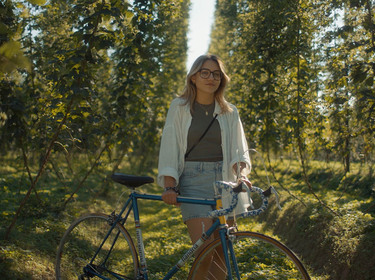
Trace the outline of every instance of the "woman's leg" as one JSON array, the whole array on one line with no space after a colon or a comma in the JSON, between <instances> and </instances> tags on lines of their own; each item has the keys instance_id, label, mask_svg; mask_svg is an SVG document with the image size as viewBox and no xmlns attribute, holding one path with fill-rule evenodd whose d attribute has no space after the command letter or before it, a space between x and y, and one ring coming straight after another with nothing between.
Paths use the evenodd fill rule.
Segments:
<instances>
[{"instance_id":1,"label":"woman's leg","mask_svg":"<svg viewBox=\"0 0 375 280\"><path fill-rule=\"evenodd\" d=\"M212 226L213 222L211 218L194 218L186 221L186 223L191 240L193 244L201 237L203 232L210 228ZM210 278L207 278L208 271L212 262L212 258L207 258L203 264L199 266L199 274L198 272L199 277L194 279L195 280L199 280L208 279ZM202 248L214 239L213 238L212 235L205 243L201 248ZM195 255L197 257L201 251L202 250L198 250Z\"/></svg>"},{"instance_id":2,"label":"woman's leg","mask_svg":"<svg viewBox=\"0 0 375 280\"><path fill-rule=\"evenodd\" d=\"M226 279L227 274L227 270L223 251L222 246L219 246L215 251L214 255L212 256L212 260L209 269L207 276L208 276L207 279L213 279L217 280ZM229 227L231 227L235 224L233 220L227 220L227 223ZM219 234L218 230L214 232L214 237L215 239L220 237Z\"/></svg>"},{"instance_id":3,"label":"woman's leg","mask_svg":"<svg viewBox=\"0 0 375 280\"><path fill-rule=\"evenodd\" d=\"M221 245L216 252L210 257L206 258L204 262L199 268L199 278L195 278L194 280L209 279L214 279L216 280L221 279L225 279L226 275L226 270L224 256ZM189 234L193 244L201 237L203 232L208 230L212 225L214 221L210 218L194 218L186 221L186 226L187 224ZM201 248L202 248L210 242L219 237L218 231L216 231L213 236L210 237ZM201 250L196 251L196 256L198 256ZM229 222L230 226L234 222Z\"/></svg>"}]
</instances>

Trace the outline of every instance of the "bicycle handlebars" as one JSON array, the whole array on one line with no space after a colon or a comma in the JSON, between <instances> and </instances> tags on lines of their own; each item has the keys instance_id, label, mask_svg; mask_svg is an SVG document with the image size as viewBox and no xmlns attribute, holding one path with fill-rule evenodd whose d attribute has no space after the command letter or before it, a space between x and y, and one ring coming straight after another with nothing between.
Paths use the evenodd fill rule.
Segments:
<instances>
[{"instance_id":1,"label":"bicycle handlebars","mask_svg":"<svg viewBox=\"0 0 375 280\"><path fill-rule=\"evenodd\" d=\"M267 194L269 190L265 191L265 192L261 189L257 187L253 186L249 189L245 184L241 183L236 187L232 187L232 184L222 181L218 181L214 183L214 184L217 189L222 191L227 191L231 197L231 201L229 207L224 209L210 211L209 214L210 217L216 217L220 216L227 215L232 212L237 205L238 201L238 194L243 191L244 186L249 195L251 191L259 194L262 200L262 205L257 209L252 210L241 213L236 215L236 218L242 218L259 215L261 213L267 208L268 204L268 199Z\"/></svg>"}]
</instances>

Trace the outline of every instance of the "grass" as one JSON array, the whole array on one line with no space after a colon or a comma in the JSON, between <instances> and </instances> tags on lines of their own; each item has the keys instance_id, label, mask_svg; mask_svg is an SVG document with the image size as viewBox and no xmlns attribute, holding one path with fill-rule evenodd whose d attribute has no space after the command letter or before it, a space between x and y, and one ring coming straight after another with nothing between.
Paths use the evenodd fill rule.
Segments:
<instances>
[{"instance_id":1,"label":"grass","mask_svg":"<svg viewBox=\"0 0 375 280\"><path fill-rule=\"evenodd\" d=\"M301 199L305 205L288 195L282 188L278 188L282 195L283 210L279 211L273 206L267 214L257 219L263 225L263 229L272 231L303 257L303 258L317 274L325 275L331 279L375 279L375 260L372 250L375 244L375 230L374 209L370 207L374 204L374 179L370 169L359 164L353 166L351 173L344 175L339 164L332 164L328 166L320 162L311 162L309 172L309 179L318 197L331 209L340 215L333 215L331 211L317 202L304 183L297 164L292 161L287 172L279 166L276 170L276 176L284 186L288 186L295 196Z\"/></svg>"},{"instance_id":2,"label":"grass","mask_svg":"<svg viewBox=\"0 0 375 280\"><path fill-rule=\"evenodd\" d=\"M238 221L240 229L257 231L271 235L285 243L297 253L309 267L315 279L375 279L375 260L373 249L375 244L374 179L369 168L360 164L354 165L351 173L343 175L341 165L332 163L311 162L308 175L315 192L325 204L341 215L336 216L319 204L304 183L300 168L296 161L274 163L274 171L279 184L274 177L270 179L281 195L282 210L277 210L273 198L268 212L257 218ZM76 180L63 180L57 178L54 170L48 170L37 186L38 198L33 193L20 216L9 240L3 240L4 234L29 186L28 179L19 162L7 159L0 168L0 225L0 274L3 279L54 279L54 261L57 247L62 235L72 220L86 212L100 212L109 213L118 208L126 198L128 192L125 188L106 179L109 172L103 164L86 182L73 201L63 208L62 203L76 186ZM178 209L159 202L148 204L142 203L142 225L150 269L153 273L152 279L158 279L165 271L165 267L176 260L176 256L188 248L190 242ZM251 178L255 185L265 189L267 182L262 166L256 166ZM160 193L160 188L153 184L141 188L146 193ZM155 170L147 175L155 176ZM130 170L124 167L123 171Z\"/></svg>"}]
</instances>

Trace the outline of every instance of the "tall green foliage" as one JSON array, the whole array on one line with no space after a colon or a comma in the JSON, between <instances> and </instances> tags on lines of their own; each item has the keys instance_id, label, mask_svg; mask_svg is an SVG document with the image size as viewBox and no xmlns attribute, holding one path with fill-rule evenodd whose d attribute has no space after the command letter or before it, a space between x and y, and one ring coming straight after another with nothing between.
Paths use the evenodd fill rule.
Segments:
<instances>
[{"instance_id":1,"label":"tall green foliage","mask_svg":"<svg viewBox=\"0 0 375 280\"><path fill-rule=\"evenodd\" d=\"M358 159L358 153L373 154L373 126L374 110L372 57L373 59L373 1L293 1L286 0L268 1L224 1L218 0L216 6L216 17L212 35L210 51L219 54L227 63L232 80L229 91L230 97L240 108L250 144L269 155L279 155L296 151L304 165L310 157L342 159L348 172L350 160ZM343 12L345 25L337 28L337 15Z\"/></svg>"},{"instance_id":2,"label":"tall green foliage","mask_svg":"<svg viewBox=\"0 0 375 280\"><path fill-rule=\"evenodd\" d=\"M75 100L75 109L69 118L70 123L80 126L85 121L95 125L95 118L101 118L103 127L107 127L103 113L109 114L115 110L116 120L126 116L127 110L133 110L129 115L144 119L142 105L154 110L152 100L144 101L142 97L149 97L156 92L156 85L164 85L164 91L159 90L157 96L161 98L181 89L182 77L185 70L186 52L187 48L186 35L189 1L135 1L131 4L125 1L49 1L47 5L38 7L22 1L18 1L24 12L14 16L13 20L23 28L22 37L17 41L22 44L25 55L29 58L33 66L31 71L20 77L19 70L2 78L18 83L17 86L25 86L25 89L15 88L24 96L30 96L36 103L29 107L37 113L36 119L40 130L45 122L54 125L64 111L62 107L71 99ZM2 145L10 144L14 139L3 137ZM135 99L122 102L121 97ZM55 119L42 119L43 114ZM175 80L170 84L168 74ZM130 126L135 124L130 121L125 124ZM91 129L91 125L83 128ZM107 121L114 123L113 119Z\"/></svg>"},{"instance_id":3,"label":"tall green foliage","mask_svg":"<svg viewBox=\"0 0 375 280\"><path fill-rule=\"evenodd\" d=\"M295 1L279 1L231 1L219 1L211 51L216 52L228 60L232 81L230 91L239 104L245 122L248 126L249 137L255 145L269 154L270 152L280 153L288 148L293 144L294 135L308 123L309 111L314 108L310 102L313 98L313 93L309 92L316 73L307 67L312 59L311 42L311 26L307 24L307 15L310 11ZM224 48L220 45L220 41L229 42ZM229 30L222 30L228 26Z\"/></svg>"},{"instance_id":4,"label":"tall green foliage","mask_svg":"<svg viewBox=\"0 0 375 280\"><path fill-rule=\"evenodd\" d=\"M183 0L136 0L132 1L118 0L40 1L20 1L1 3L2 18L0 59L8 63L1 65L0 82L1 102L0 106L1 122L0 144L3 152L12 151L23 155L24 163L29 175L31 186L20 208L25 203L49 162L58 170L54 161L64 158L69 169L64 171L73 175L72 180L80 182L71 192L78 192L83 182L99 163L102 157L107 156L113 164L113 170L117 169L126 154L138 158L139 168L155 162L155 155L165 110L174 93L181 89L185 71L189 1ZM73 164L76 159L87 161L84 170L74 170ZM12 49L13 44L21 47Z\"/></svg>"},{"instance_id":5,"label":"tall green foliage","mask_svg":"<svg viewBox=\"0 0 375 280\"><path fill-rule=\"evenodd\" d=\"M17 140L21 139L29 152L38 151L46 145L66 114L66 121L58 138L57 150L63 149L67 152L73 152L84 148L94 152L103 140L113 147L119 144L119 150L136 149L140 147L152 147L149 152L156 151L153 147L158 135L150 138L146 136L156 133L160 123L161 114L173 94L179 91L183 82L187 49L186 36L189 1L114 1L51 1L42 6L36 6L30 2L17 1L18 8L10 1L5 1L7 32L2 38L2 49L12 43L22 45L23 57L27 57L32 66L29 72L19 71L2 71L1 81L2 101L1 107L2 117L1 143L3 151L19 147ZM17 28L18 37L13 40L9 39L10 30ZM20 61L16 67L25 66ZM10 65L1 64L8 69ZM142 146L140 142L147 143Z\"/></svg>"},{"instance_id":6,"label":"tall green foliage","mask_svg":"<svg viewBox=\"0 0 375 280\"><path fill-rule=\"evenodd\" d=\"M326 82L325 96L332 130L331 138L334 143L334 148L338 151L345 165L346 171L349 171L351 158L358 158L363 155L368 160L374 149L373 141L374 135L374 119L375 115L374 108L374 40L375 36L374 17L375 10L373 1L340 1L335 11L340 17L340 25L326 33L326 62L327 72L329 76Z\"/></svg>"}]
</instances>

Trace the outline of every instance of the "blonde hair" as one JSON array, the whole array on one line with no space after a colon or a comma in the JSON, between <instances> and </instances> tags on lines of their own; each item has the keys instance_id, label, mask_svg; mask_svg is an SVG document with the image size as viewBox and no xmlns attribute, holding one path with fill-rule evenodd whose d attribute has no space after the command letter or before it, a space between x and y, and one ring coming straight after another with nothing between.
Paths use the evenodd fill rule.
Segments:
<instances>
[{"instance_id":1,"label":"blonde hair","mask_svg":"<svg viewBox=\"0 0 375 280\"><path fill-rule=\"evenodd\" d=\"M215 99L219 104L223 113L233 111L229 104L225 99L224 92L225 94L225 89L227 85L230 80L229 76L226 74L224 64L218 56L210 54L205 54L207 55L202 55L197 58L193 64L188 74L187 74L185 87L180 97L186 100L186 104L190 103L190 108L192 111L194 102L196 98L197 92L196 86L191 79L195 74L201 70L203 64L208 60L215 61L218 65L222 74L221 82L219 87L215 93Z\"/></svg>"}]
</instances>

